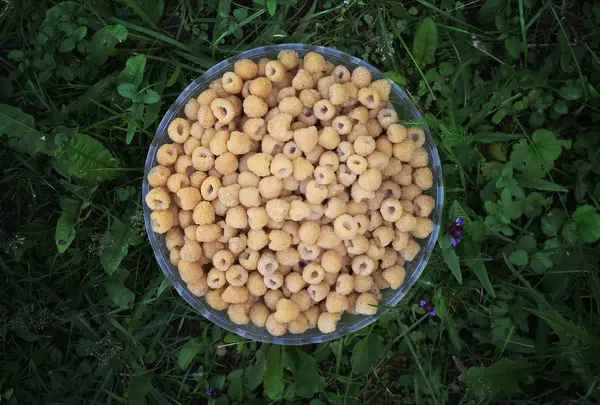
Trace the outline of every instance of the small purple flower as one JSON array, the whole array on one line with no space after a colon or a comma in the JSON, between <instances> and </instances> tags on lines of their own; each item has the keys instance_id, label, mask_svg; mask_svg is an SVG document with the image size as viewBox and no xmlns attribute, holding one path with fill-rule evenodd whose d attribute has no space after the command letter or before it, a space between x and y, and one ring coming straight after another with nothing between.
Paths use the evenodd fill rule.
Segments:
<instances>
[{"instance_id":1,"label":"small purple flower","mask_svg":"<svg viewBox=\"0 0 600 405\"><path fill-rule=\"evenodd\" d=\"M462 218L457 218L454 223L449 224L447 230L448 234L452 237L452 246L455 246L454 247L458 245L462 239L463 235L463 227L466 221Z\"/></svg>"},{"instance_id":2,"label":"small purple flower","mask_svg":"<svg viewBox=\"0 0 600 405\"><path fill-rule=\"evenodd\" d=\"M222 394L219 389L208 388L210 389L206 390L206 395L207 395L213 398L219 398Z\"/></svg>"},{"instance_id":3,"label":"small purple flower","mask_svg":"<svg viewBox=\"0 0 600 405\"><path fill-rule=\"evenodd\" d=\"M423 308L426 312L430 314L430 316L436 316L436 312L434 304L425 300L420 300L419 302L419 306Z\"/></svg>"}]
</instances>

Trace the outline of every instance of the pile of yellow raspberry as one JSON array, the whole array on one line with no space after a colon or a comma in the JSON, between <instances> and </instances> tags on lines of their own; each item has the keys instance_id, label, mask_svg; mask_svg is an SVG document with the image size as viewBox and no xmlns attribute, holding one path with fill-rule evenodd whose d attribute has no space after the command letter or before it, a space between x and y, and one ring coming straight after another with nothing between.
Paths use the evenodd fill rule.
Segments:
<instances>
[{"instance_id":1,"label":"pile of yellow raspberry","mask_svg":"<svg viewBox=\"0 0 600 405\"><path fill-rule=\"evenodd\" d=\"M164 234L171 261L190 291L216 310L225 311L234 324L264 326L271 335L300 334L314 327L327 334L334 331L343 313L373 315L377 312L381 289L400 287L406 278L405 262L414 260L421 248L416 239L426 239L435 227L430 217L436 203L432 197L423 193L434 185L423 129L404 127L389 100L391 85L387 79L372 81L372 73L364 67L335 66L313 51L300 58L296 51L280 51L277 61L264 58L256 62L246 59L237 61L232 72L228 72L184 106L185 118L175 118L167 128L172 143L162 145L155 156L158 163L147 176L151 188L146 197L154 233Z\"/></svg>"}]
</instances>

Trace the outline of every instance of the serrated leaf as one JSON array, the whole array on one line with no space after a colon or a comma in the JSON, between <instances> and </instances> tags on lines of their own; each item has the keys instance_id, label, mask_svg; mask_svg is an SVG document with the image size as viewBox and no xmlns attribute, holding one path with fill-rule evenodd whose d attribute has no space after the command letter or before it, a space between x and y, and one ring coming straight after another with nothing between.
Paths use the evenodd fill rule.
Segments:
<instances>
[{"instance_id":1,"label":"serrated leaf","mask_svg":"<svg viewBox=\"0 0 600 405\"><path fill-rule=\"evenodd\" d=\"M180 350L178 354L178 365L181 370L186 370L198 353L204 348L204 344L200 338L194 338L185 343Z\"/></svg>"},{"instance_id":2,"label":"serrated leaf","mask_svg":"<svg viewBox=\"0 0 600 405\"><path fill-rule=\"evenodd\" d=\"M471 392L478 396L498 398L504 397L516 394L520 392L519 383L533 373L533 369L524 359L515 360L503 358L495 363L488 367L471 367L466 372L459 376L459 380L466 384Z\"/></svg>"},{"instance_id":3,"label":"serrated leaf","mask_svg":"<svg viewBox=\"0 0 600 405\"><path fill-rule=\"evenodd\" d=\"M146 104L154 104L159 102L160 100L160 95L155 91L151 89L147 89L143 97L143 102Z\"/></svg>"},{"instance_id":4,"label":"serrated leaf","mask_svg":"<svg viewBox=\"0 0 600 405\"><path fill-rule=\"evenodd\" d=\"M504 43L508 53L512 58L517 59L520 57L521 50L521 46L517 38L513 36L506 38Z\"/></svg>"},{"instance_id":5,"label":"serrated leaf","mask_svg":"<svg viewBox=\"0 0 600 405\"><path fill-rule=\"evenodd\" d=\"M571 219L567 224L563 230L563 234L566 238L565 232L575 232L577 238L587 243L593 243L600 239L600 214L597 213L595 207L589 205L585 205L577 208L573 214ZM576 224L574 228L570 224L572 223ZM571 235L571 240L575 239ZM567 229L567 225L569 225L568 231Z\"/></svg>"},{"instance_id":6,"label":"serrated leaf","mask_svg":"<svg viewBox=\"0 0 600 405\"><path fill-rule=\"evenodd\" d=\"M413 56L418 65L423 66L434 62L436 49L437 49L438 39L437 27L434 21L430 17L426 18L418 29L413 44Z\"/></svg>"},{"instance_id":7,"label":"serrated leaf","mask_svg":"<svg viewBox=\"0 0 600 405\"><path fill-rule=\"evenodd\" d=\"M95 32L88 44L87 48L88 54L88 63L98 66L103 65L117 44L126 40L128 35L127 29L121 25L108 25Z\"/></svg>"},{"instance_id":8,"label":"serrated leaf","mask_svg":"<svg viewBox=\"0 0 600 405\"><path fill-rule=\"evenodd\" d=\"M4 104L0 104L0 135L7 135L9 139L9 143L11 147L32 155L39 153L47 153L44 134L35 129L33 117L25 113L18 108Z\"/></svg>"},{"instance_id":9,"label":"serrated leaf","mask_svg":"<svg viewBox=\"0 0 600 405\"><path fill-rule=\"evenodd\" d=\"M520 249L513 251L509 256L509 260L514 264L518 266L522 266L527 264L528 262L528 256L527 252L521 249Z\"/></svg>"},{"instance_id":10,"label":"serrated leaf","mask_svg":"<svg viewBox=\"0 0 600 405\"><path fill-rule=\"evenodd\" d=\"M460 265L459 258L454 249L447 249L442 251L443 257L446 264L450 269L457 280L459 284L462 284L462 273Z\"/></svg>"},{"instance_id":11,"label":"serrated leaf","mask_svg":"<svg viewBox=\"0 0 600 405\"><path fill-rule=\"evenodd\" d=\"M117 88L118 93L123 97L129 99L133 99L134 97L137 93L136 86L132 83L122 83L124 84L120 84Z\"/></svg>"},{"instance_id":12,"label":"serrated leaf","mask_svg":"<svg viewBox=\"0 0 600 405\"><path fill-rule=\"evenodd\" d=\"M274 345L270 345L267 357L267 364L264 375L264 389L269 398L273 400L278 400L282 398L285 388L283 375L284 353L284 346Z\"/></svg>"},{"instance_id":13,"label":"serrated leaf","mask_svg":"<svg viewBox=\"0 0 600 405\"><path fill-rule=\"evenodd\" d=\"M63 147L56 152L54 158L54 163L61 172L89 181L99 181L111 179L119 175L119 163L107 149L98 141L87 135L79 133L74 137Z\"/></svg>"},{"instance_id":14,"label":"serrated leaf","mask_svg":"<svg viewBox=\"0 0 600 405\"><path fill-rule=\"evenodd\" d=\"M55 241L57 248L60 253L64 253L75 238L75 225L77 221L81 205L78 201L64 197L60 199L60 204L62 211L62 213L57 222L55 234Z\"/></svg>"},{"instance_id":15,"label":"serrated leaf","mask_svg":"<svg viewBox=\"0 0 600 405\"><path fill-rule=\"evenodd\" d=\"M380 335L374 332L372 332L356 344L352 351L351 362L352 366L357 374L363 374L372 371L382 355L383 339Z\"/></svg>"},{"instance_id":16,"label":"serrated leaf","mask_svg":"<svg viewBox=\"0 0 600 405\"><path fill-rule=\"evenodd\" d=\"M532 135L532 141L533 145L530 145L528 141L522 140L514 146L510 158L511 162L515 168L528 175L529 178L536 177L541 178L546 174L546 170L553 168L555 160L560 156L562 148L570 149L571 141L562 140L558 140L553 132L541 129L535 131Z\"/></svg>"},{"instance_id":17,"label":"serrated leaf","mask_svg":"<svg viewBox=\"0 0 600 405\"><path fill-rule=\"evenodd\" d=\"M137 55L129 58L126 63L126 66L121 73L122 80L126 82L133 83L136 89L142 82L147 61L147 57L144 55Z\"/></svg>"}]
</instances>

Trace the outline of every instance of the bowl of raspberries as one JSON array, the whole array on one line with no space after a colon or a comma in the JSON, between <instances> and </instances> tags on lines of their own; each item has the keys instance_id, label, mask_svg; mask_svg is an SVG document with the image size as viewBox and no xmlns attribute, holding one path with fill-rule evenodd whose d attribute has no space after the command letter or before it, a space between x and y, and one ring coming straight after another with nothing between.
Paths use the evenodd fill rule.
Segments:
<instances>
[{"instance_id":1,"label":"bowl of raspberries","mask_svg":"<svg viewBox=\"0 0 600 405\"><path fill-rule=\"evenodd\" d=\"M433 138L422 123L422 116L403 90L368 63L331 48L298 44L287 44L254 49L220 62L187 87L164 116L147 155L142 193L147 233L160 267L180 295L207 319L223 328L248 339L278 344L299 345L336 339L369 325L398 303L421 275L433 250L440 228L444 192L440 160Z\"/></svg>"}]
</instances>

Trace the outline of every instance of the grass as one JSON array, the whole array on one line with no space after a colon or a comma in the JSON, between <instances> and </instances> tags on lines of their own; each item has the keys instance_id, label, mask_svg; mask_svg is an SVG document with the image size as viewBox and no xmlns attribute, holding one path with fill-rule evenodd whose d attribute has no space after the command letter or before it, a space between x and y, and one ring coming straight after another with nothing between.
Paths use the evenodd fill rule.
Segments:
<instances>
[{"instance_id":1,"label":"grass","mask_svg":"<svg viewBox=\"0 0 600 405\"><path fill-rule=\"evenodd\" d=\"M598 3L527 1L430 2L269 0L253 2L186 0L102 2L90 0L29 2L6 1L0 5L0 251L0 365L0 402L10 404L266 404L287 402L301 404L599 404L600 264L600 186L598 125L600 121ZM160 118L184 87L216 62L258 45L303 42L337 48L372 63L404 86L425 115L425 121L435 137L442 158L446 191L444 224L465 218L463 241L453 248L445 231L420 281L397 307L372 326L336 341L298 348L281 348L244 340L207 322L176 294L158 268L143 230L140 196L144 159ZM141 102L119 95L118 86L133 83L136 92L156 91L159 102ZM137 74L124 72L128 60Z\"/></svg>"}]
</instances>

